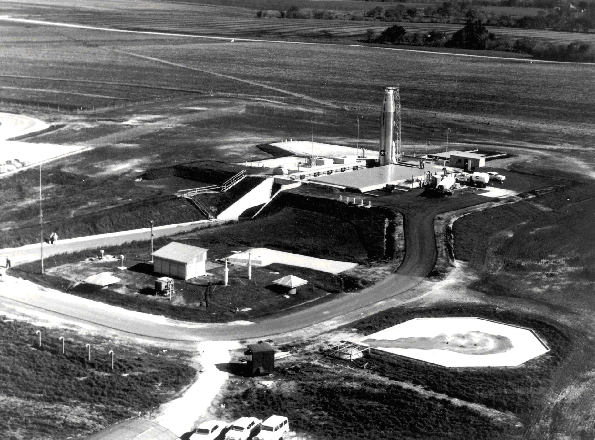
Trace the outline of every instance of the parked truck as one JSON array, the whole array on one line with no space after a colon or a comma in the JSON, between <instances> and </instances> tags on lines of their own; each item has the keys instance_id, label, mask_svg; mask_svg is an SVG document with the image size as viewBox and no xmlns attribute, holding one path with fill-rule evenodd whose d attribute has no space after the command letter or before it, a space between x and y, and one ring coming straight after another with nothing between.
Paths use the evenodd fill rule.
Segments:
<instances>
[{"instance_id":1,"label":"parked truck","mask_svg":"<svg viewBox=\"0 0 595 440\"><path fill-rule=\"evenodd\" d=\"M279 440L283 439L285 434L289 431L289 426L287 417L275 415L271 416L262 423L260 433L253 440Z\"/></svg>"},{"instance_id":2,"label":"parked truck","mask_svg":"<svg viewBox=\"0 0 595 440\"><path fill-rule=\"evenodd\" d=\"M485 173L478 172L474 172L470 177L469 183L472 185L479 187L484 188L486 187L490 179L490 178L489 174Z\"/></svg>"}]
</instances>

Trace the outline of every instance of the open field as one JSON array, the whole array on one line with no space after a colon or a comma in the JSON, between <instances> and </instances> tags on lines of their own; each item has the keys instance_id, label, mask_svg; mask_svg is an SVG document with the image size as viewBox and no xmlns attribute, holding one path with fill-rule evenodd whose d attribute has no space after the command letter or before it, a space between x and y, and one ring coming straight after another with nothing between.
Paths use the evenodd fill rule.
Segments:
<instances>
[{"instance_id":1,"label":"open field","mask_svg":"<svg viewBox=\"0 0 595 440\"><path fill-rule=\"evenodd\" d=\"M99 336L86 335L70 330L39 327L1 317L0 334L1 383L0 428L3 438L9 440L40 439L51 439L60 440L98 430L119 421L149 412L168 400L195 378L196 370L185 365L182 361L186 355L177 351L134 347ZM111 368L110 350L114 351L114 369ZM86 344L91 344L91 360L88 359ZM65 354L62 354L62 343L60 337L64 338ZM41 331L41 349L36 331Z\"/></svg>"},{"instance_id":2,"label":"open field","mask_svg":"<svg viewBox=\"0 0 595 440\"><path fill-rule=\"evenodd\" d=\"M508 176L504 188L527 192L564 184L561 190L461 218L454 227L456 257L470 262L458 297L485 305L478 307L447 307L446 297L435 312L471 313L534 327L554 348L549 354L518 369L490 371L446 371L411 361L374 359L363 369L350 370L343 364L315 365L316 356L287 361L273 378L273 385L260 380L232 381L227 396L229 418L251 409L255 415L287 414L296 428L317 438L371 438L385 436L420 438L501 438L522 436L538 439L590 436L595 393L593 352L588 342L593 334L592 188L573 179L595 177L595 89L593 65L551 63L349 45L369 28L384 29L389 24L288 20L257 20L247 6L164 2L92 1L79 5L69 0L2 3L0 14L92 26L194 33L194 37L118 32L3 22L0 31L0 107L5 111L29 113L64 128L35 137L34 141L73 144L102 140L103 146L44 166L43 189L47 231L64 227L61 237L148 225L196 218L196 211L167 195L187 184L205 183L173 174L154 180L134 181L145 172L201 160L241 162L272 157L257 145L290 138L377 148L380 103L384 86L400 85L403 108L403 138L406 151L444 150L448 128L450 148L478 147L515 155L490 166ZM322 195L311 188L300 188L278 198L291 208L272 208L268 218L186 235L183 239L209 249L211 259L256 245L365 263L385 276L404 255L390 240L401 223L408 232L402 278L390 278L397 284L428 277L436 259L433 216L486 202L486 198L471 190L440 199L426 197L422 190L370 198L378 209L398 210L404 217L353 219L335 207L339 194L329 189L320 203L311 202L308 197ZM229 302L217 284L211 303L217 317L203 305L206 285L181 284L177 306L149 295L153 277L140 262L123 285L103 291L78 293L137 310L156 305L159 314L204 321L268 317L270 311L378 281L362 273L345 278L302 272L315 288L293 299L265 289L272 279L298 270L279 265L255 270L256 285L241 277L246 268L234 268L235 290ZM16 240L19 233L32 243L39 235L37 169L0 180L2 240ZM38 275L38 264L21 268L47 286L67 289L72 280L90 271L77 262L98 252L47 259L56 277ZM401 308L354 325L362 332L395 324L407 311ZM506 30L561 41L578 38L591 41L594 35ZM426 295L414 305L416 314L431 313L420 309L433 282L425 280L405 295ZM147 254L147 242L106 250L114 254ZM408 30L459 29L454 25L407 24ZM229 41L233 38L259 36L282 41ZM288 44L298 38L342 44ZM369 9L377 4L354 1L354 7ZM323 298L340 300L359 295L337 294ZM201 118L202 113L219 111L218 117ZM190 304L179 316L172 308ZM278 321L291 319L284 309ZM108 374L106 362L96 369Z\"/></svg>"}]
</instances>

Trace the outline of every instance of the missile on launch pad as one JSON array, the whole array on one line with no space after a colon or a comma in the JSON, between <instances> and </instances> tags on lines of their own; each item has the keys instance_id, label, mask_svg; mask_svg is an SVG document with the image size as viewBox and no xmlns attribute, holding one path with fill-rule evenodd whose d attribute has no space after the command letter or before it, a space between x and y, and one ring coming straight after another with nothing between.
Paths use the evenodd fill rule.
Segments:
<instances>
[{"instance_id":1,"label":"missile on launch pad","mask_svg":"<svg viewBox=\"0 0 595 440\"><path fill-rule=\"evenodd\" d=\"M380 146L379 153L379 166L397 163L398 159L400 144L400 99L398 87L387 87L385 89L381 120Z\"/></svg>"}]
</instances>

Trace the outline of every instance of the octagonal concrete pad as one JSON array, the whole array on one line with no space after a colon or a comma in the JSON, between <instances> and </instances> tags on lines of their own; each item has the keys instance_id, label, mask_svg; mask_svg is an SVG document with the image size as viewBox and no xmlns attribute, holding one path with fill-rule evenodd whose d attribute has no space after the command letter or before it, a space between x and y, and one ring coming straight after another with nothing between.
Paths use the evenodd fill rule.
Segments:
<instances>
[{"instance_id":1,"label":"octagonal concrete pad","mask_svg":"<svg viewBox=\"0 0 595 440\"><path fill-rule=\"evenodd\" d=\"M442 318L416 318L362 338L360 343L387 352L447 367L508 367L518 366L529 360L546 353L548 349L534 333L529 329L473 317L446 317Z\"/></svg>"}]
</instances>

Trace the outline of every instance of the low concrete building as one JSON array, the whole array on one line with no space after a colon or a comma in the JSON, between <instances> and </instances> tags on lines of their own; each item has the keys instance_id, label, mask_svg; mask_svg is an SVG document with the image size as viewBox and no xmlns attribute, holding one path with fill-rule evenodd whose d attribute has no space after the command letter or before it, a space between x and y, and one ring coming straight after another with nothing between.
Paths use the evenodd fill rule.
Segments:
<instances>
[{"instance_id":1,"label":"low concrete building","mask_svg":"<svg viewBox=\"0 0 595 440\"><path fill-rule=\"evenodd\" d=\"M207 253L207 249L192 246L175 242L173 242L153 253L154 263L154 272L172 277L180 278L185 280L206 274L206 268L205 266Z\"/></svg>"},{"instance_id":2,"label":"low concrete building","mask_svg":"<svg viewBox=\"0 0 595 440\"><path fill-rule=\"evenodd\" d=\"M452 151L450 154L449 166L454 167L461 168L467 171L473 171L477 168L484 167L485 165L485 156L477 153L470 152L456 151Z\"/></svg>"}]
</instances>

